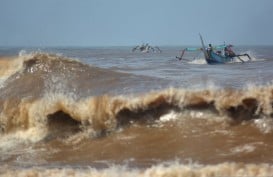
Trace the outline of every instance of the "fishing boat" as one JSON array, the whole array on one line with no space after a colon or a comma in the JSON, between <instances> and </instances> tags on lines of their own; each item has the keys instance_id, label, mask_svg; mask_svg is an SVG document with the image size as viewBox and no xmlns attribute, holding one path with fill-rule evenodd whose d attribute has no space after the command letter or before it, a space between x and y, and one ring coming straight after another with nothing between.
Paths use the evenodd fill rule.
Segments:
<instances>
[{"instance_id":1,"label":"fishing boat","mask_svg":"<svg viewBox=\"0 0 273 177\"><path fill-rule=\"evenodd\" d=\"M157 52L161 53L162 52L160 48L156 46L152 46L147 43L145 44L139 45L134 47L133 49L132 47L132 52L139 51L143 53L144 53L155 52L153 53Z\"/></svg>"},{"instance_id":2,"label":"fishing boat","mask_svg":"<svg viewBox=\"0 0 273 177\"><path fill-rule=\"evenodd\" d=\"M230 45L227 45L225 44L212 47L210 43L209 46L210 47L205 47L205 45L202 37L201 34L199 34L202 46L201 48L187 48L183 49L180 57L175 57L178 58L180 60L182 60L185 53L187 51L193 52L194 51L201 51L204 55L205 59L208 64L222 64L234 62L237 59L243 63L246 62L242 59L240 58L245 55L250 62L251 58L247 53L243 54L235 54L231 48L234 46Z\"/></svg>"}]
</instances>

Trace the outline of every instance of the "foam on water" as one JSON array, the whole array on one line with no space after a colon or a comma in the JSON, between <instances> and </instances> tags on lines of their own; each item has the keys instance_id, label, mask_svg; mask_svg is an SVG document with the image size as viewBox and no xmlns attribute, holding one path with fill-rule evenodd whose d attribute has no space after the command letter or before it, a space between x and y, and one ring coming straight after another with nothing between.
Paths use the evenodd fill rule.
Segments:
<instances>
[{"instance_id":1,"label":"foam on water","mask_svg":"<svg viewBox=\"0 0 273 177\"><path fill-rule=\"evenodd\" d=\"M125 166L111 166L106 169L96 169L91 167L83 168L48 168L50 169L40 167L28 169L9 169L8 167L4 166L1 167L2 176L10 177L17 176L39 176L43 177L44 176L48 177L55 176L72 176L70 177L79 176L100 177L104 176L115 177L119 176L130 177L132 176L137 177L139 176L144 177L164 177L168 176L177 177L183 177L194 176L198 177L225 176L251 176L256 177L273 176L273 166L268 164L254 164L232 163L224 163L216 165L204 165L196 163L190 164L188 165L177 162L170 162L167 164L162 164L156 165L150 168L144 169L132 169Z\"/></svg>"}]
</instances>

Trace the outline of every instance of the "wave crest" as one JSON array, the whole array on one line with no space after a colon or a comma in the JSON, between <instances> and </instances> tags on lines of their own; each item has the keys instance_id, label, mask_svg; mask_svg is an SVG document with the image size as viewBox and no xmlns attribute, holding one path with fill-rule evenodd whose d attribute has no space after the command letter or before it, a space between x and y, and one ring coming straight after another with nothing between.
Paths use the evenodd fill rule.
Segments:
<instances>
[{"instance_id":1,"label":"wave crest","mask_svg":"<svg viewBox=\"0 0 273 177\"><path fill-rule=\"evenodd\" d=\"M247 90L238 91L234 90L212 90L192 91L181 89L169 89L136 96L114 96L104 95L77 100L61 94L45 94L42 98L34 100L33 99L11 100L5 100L2 111L0 116L2 132L8 132L19 129L27 129L33 127L48 127L48 121L52 119L58 119L62 117L62 124L72 119L75 121L74 125L81 126L86 126L91 128L96 132L105 133L112 131L121 126L125 126L133 122L145 124L157 120L162 116L167 114L171 111L182 113L189 110L196 111L208 111L213 113L217 117L227 117L236 122L262 118L265 116L269 118L273 117L272 107L273 97L273 89L271 85L270 87L255 88Z\"/></svg>"}]
</instances>

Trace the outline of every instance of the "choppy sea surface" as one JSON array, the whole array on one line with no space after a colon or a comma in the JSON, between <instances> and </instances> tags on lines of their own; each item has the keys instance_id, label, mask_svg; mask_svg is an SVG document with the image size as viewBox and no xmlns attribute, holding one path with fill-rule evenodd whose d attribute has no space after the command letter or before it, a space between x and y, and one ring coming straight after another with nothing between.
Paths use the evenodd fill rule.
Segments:
<instances>
[{"instance_id":1,"label":"choppy sea surface","mask_svg":"<svg viewBox=\"0 0 273 177\"><path fill-rule=\"evenodd\" d=\"M151 53L132 52L131 47L41 48L19 48L0 47L0 176L151 176L155 177L176 176L273 176L273 69L273 46L246 46L234 48L236 53L248 53L252 60L238 61L221 65L207 65L201 53L187 53L185 59L179 60L174 56L179 56L183 47L161 47L162 53Z\"/></svg>"}]
</instances>

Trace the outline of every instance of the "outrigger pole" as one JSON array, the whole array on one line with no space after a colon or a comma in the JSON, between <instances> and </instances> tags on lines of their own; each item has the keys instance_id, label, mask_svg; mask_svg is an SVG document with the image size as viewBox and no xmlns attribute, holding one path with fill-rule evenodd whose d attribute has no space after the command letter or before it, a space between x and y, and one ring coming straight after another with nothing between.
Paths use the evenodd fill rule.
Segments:
<instances>
[{"instance_id":1,"label":"outrigger pole","mask_svg":"<svg viewBox=\"0 0 273 177\"><path fill-rule=\"evenodd\" d=\"M237 57L240 59L240 56L247 56L249 60L252 60L250 56L246 53L247 54L241 54L234 56Z\"/></svg>"},{"instance_id":2,"label":"outrigger pole","mask_svg":"<svg viewBox=\"0 0 273 177\"><path fill-rule=\"evenodd\" d=\"M203 39L200 33L199 34L202 46L202 50L204 54L206 59L209 59L209 56L206 50Z\"/></svg>"},{"instance_id":3,"label":"outrigger pole","mask_svg":"<svg viewBox=\"0 0 273 177\"><path fill-rule=\"evenodd\" d=\"M177 59L182 60L182 58L186 50L187 49L183 49L181 54L180 57L176 56Z\"/></svg>"},{"instance_id":4,"label":"outrigger pole","mask_svg":"<svg viewBox=\"0 0 273 177\"><path fill-rule=\"evenodd\" d=\"M209 57L209 56L206 50L202 37L200 33L199 34L201 40L202 46L201 50L202 50L204 54L206 59L210 58ZM183 58L183 56L185 52L187 49L188 48L184 49L183 49L181 54L180 57L176 56L177 59L182 60Z\"/></svg>"},{"instance_id":5,"label":"outrigger pole","mask_svg":"<svg viewBox=\"0 0 273 177\"><path fill-rule=\"evenodd\" d=\"M243 63L244 63L246 62L239 57L241 56L247 56L250 61L251 59L251 57L247 54L241 54L233 56L236 57Z\"/></svg>"}]
</instances>

